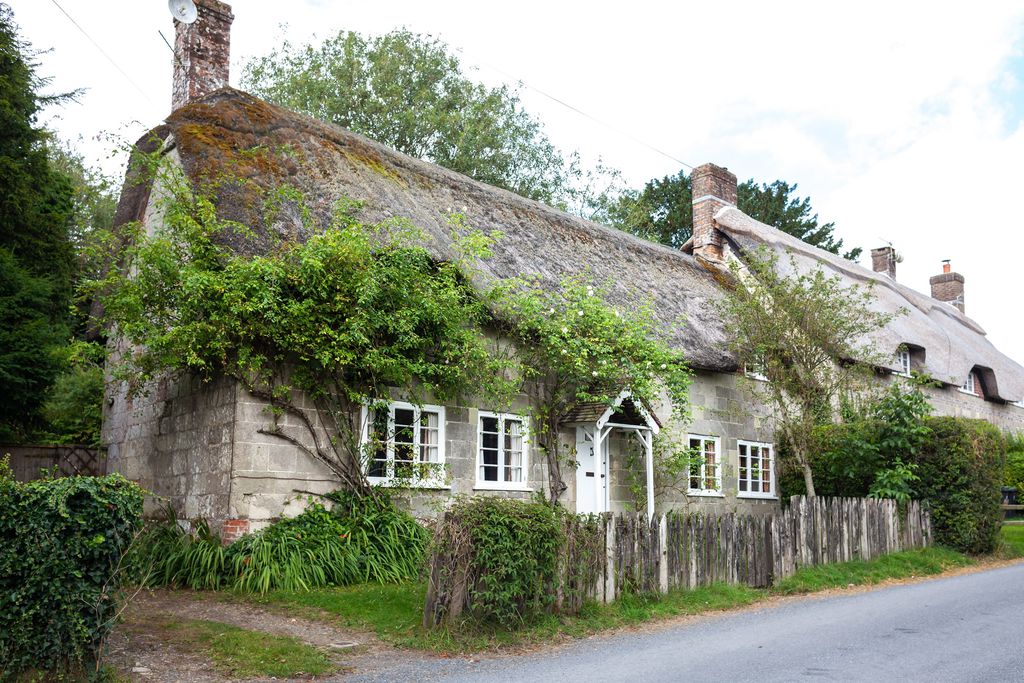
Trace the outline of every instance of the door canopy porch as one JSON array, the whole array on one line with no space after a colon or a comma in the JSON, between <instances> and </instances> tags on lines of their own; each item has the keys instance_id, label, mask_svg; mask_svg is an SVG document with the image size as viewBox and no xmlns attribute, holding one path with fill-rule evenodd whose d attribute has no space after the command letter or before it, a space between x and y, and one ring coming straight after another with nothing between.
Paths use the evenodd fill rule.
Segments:
<instances>
[{"instance_id":1,"label":"door canopy porch","mask_svg":"<svg viewBox=\"0 0 1024 683\"><path fill-rule=\"evenodd\" d=\"M632 433L644 447L647 501L647 513L649 520L654 513L653 450L653 437L659 433L662 426L655 413L646 402L636 400L627 390L620 393L610 406L603 403L582 403L577 405L561 423L566 426L581 427L584 437L592 443L596 473L594 477L595 497L599 510L606 512L609 508L607 477L608 464L606 459L608 437L616 430ZM578 478L577 505L580 498Z\"/></svg>"}]
</instances>

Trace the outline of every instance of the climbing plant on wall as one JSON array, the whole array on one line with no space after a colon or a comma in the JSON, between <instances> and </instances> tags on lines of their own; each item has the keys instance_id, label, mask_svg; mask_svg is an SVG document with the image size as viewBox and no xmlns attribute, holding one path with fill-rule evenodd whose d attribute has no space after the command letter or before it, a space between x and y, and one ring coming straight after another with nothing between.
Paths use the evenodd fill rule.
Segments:
<instances>
[{"instance_id":1,"label":"climbing plant on wall","mask_svg":"<svg viewBox=\"0 0 1024 683\"><path fill-rule=\"evenodd\" d=\"M567 489L562 472L573 454L560 439L560 427L572 408L581 403L598 403L610 406L627 389L635 401L652 405L660 404L664 393L675 415L683 418L688 412L688 391L691 381L690 369L681 354L670 347L649 303L636 305L624 311L608 303L609 287L592 283L586 276L565 277L557 289L547 289L538 281L518 279L501 283L491 291L502 336L511 340L521 369L522 388L529 398L534 437L547 458L550 500L555 501Z\"/></svg>"},{"instance_id":2,"label":"climbing plant on wall","mask_svg":"<svg viewBox=\"0 0 1024 683\"><path fill-rule=\"evenodd\" d=\"M473 394L479 405L505 407L521 391L530 398L538 443L548 455L553 500L565 488L560 474L566 455L558 442L558 423L576 402L609 403L626 387L639 400L657 401L663 388L679 411L684 409L689 372L681 356L660 339L650 307L641 306L626 314L608 306L605 289L571 277L551 292L528 280L481 284L478 267L499 235L486 236L452 217L452 258L439 262L426 247L426 235L401 219L370 225L357 220L358 204L340 201L325 226L315 220L301 193L290 187L244 189L266 208L258 226L242 225L219 215L217 192L247 182L236 177L211 180L198 187L155 157L139 156L144 181L157 184L161 221L121 227L121 264L90 285L103 304L105 324L115 327L126 344L114 374L136 392L167 371L190 372L208 380L228 375L270 406L279 418L262 431L290 443L328 466L351 491L370 492L363 465L377 444L362 442L367 415L396 397L412 402L453 402ZM264 227L285 219L301 221L306 240L277 238ZM311 399L318 410L312 412L299 396Z\"/></svg>"}]
</instances>

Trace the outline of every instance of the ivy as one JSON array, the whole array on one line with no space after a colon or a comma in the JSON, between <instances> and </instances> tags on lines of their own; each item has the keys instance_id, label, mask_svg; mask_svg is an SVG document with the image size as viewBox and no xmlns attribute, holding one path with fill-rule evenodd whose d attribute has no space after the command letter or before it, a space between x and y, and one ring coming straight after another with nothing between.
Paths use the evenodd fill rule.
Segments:
<instances>
[{"instance_id":1,"label":"ivy","mask_svg":"<svg viewBox=\"0 0 1024 683\"><path fill-rule=\"evenodd\" d=\"M141 523L143 491L117 474L104 477L74 477L38 480L26 483L15 482L5 464L0 461L0 679L5 680L23 671L35 669L65 673L94 669L102 647L115 622L121 600L120 583L124 575L120 570L121 558L131 544Z\"/></svg>"}]
</instances>

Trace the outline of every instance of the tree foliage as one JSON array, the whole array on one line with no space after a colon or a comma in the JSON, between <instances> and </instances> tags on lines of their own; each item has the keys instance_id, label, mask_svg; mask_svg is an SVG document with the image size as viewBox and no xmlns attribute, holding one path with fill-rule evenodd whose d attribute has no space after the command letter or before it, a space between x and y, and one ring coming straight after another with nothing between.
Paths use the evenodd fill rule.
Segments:
<instances>
[{"instance_id":1,"label":"tree foliage","mask_svg":"<svg viewBox=\"0 0 1024 683\"><path fill-rule=\"evenodd\" d=\"M820 266L809 272L801 272L792 255L785 270L774 255L764 251L744 254L743 265L733 264L735 282L719 305L732 350L742 365L768 378L766 382L751 381L750 386L773 412L778 431L804 473L807 495L815 495L811 460L816 444L816 426L831 421L840 399L862 389L873 365L880 363L880 355L868 340L868 335L886 325L893 316L877 312L871 306L873 291L871 285L844 287L839 276L829 277Z\"/></svg>"},{"instance_id":2,"label":"tree foliage","mask_svg":"<svg viewBox=\"0 0 1024 683\"><path fill-rule=\"evenodd\" d=\"M350 129L407 154L418 157L523 196L554 204L565 204L571 196L570 177L579 173L576 165L566 162L544 133L541 124L522 108L517 93L505 86L489 88L466 77L457 57L441 41L401 29L370 39L353 32L341 32L320 44L292 45L288 43L245 65L242 81L246 88L268 101Z\"/></svg>"},{"instance_id":3,"label":"tree foliage","mask_svg":"<svg viewBox=\"0 0 1024 683\"><path fill-rule=\"evenodd\" d=\"M492 292L498 313L501 336L513 341L517 368L529 400L532 434L547 456L550 501L554 503L566 488L561 472L569 454L559 438L561 424L572 408L584 402L611 406L625 389L638 404L658 405L664 391L676 416L686 416L691 373L683 356L669 346L654 316L651 304L634 306L626 314L607 303L608 288L594 285L585 276L565 277L557 289L550 290L535 282L516 280L503 283Z\"/></svg>"},{"instance_id":4,"label":"tree foliage","mask_svg":"<svg viewBox=\"0 0 1024 683\"><path fill-rule=\"evenodd\" d=\"M675 248L681 247L692 235L692 188L690 178L681 170L678 174L650 180L641 191L632 190L624 192L614 201L608 202L599 218L620 229ZM790 234L810 244L855 261L862 251L857 247L843 253L843 240L835 238L833 222L820 224L808 198L795 195L798 186L781 180L758 184L751 178L737 186L737 207L749 216Z\"/></svg>"},{"instance_id":5,"label":"tree foliage","mask_svg":"<svg viewBox=\"0 0 1024 683\"><path fill-rule=\"evenodd\" d=\"M106 320L135 348L121 359L117 372L137 389L167 370L187 371L208 379L226 375L240 381L249 391L306 428L302 436L277 423L266 430L297 446L332 469L349 489L368 491L362 471L360 408L389 398L389 387L400 387L414 403L428 396L443 401L475 387L488 387L497 374L483 338L477 332L487 311L469 290L457 263L435 263L422 244L423 235L401 220L368 226L352 218L353 204L340 204L329 227L304 243L280 242L264 256L242 256L225 244L227 234L251 236L246 227L219 218L214 201L201 190L194 193L185 178L160 166L155 181L164 187L163 222L148 237L138 225L121 255L130 268L111 271L91 287L101 295ZM302 203L303 198L286 187L266 197L269 212ZM320 418L312 418L295 402L293 391L305 392L320 408Z\"/></svg>"},{"instance_id":6,"label":"tree foliage","mask_svg":"<svg viewBox=\"0 0 1024 683\"><path fill-rule=\"evenodd\" d=\"M30 48L18 37L10 9L0 4L0 188L0 310L0 439L22 439L42 422L39 413L48 390L61 366L52 354L67 337L68 312L74 269L72 247L67 235L72 202L70 183L50 163L46 132L36 125L37 112L50 99L36 94L47 82L35 75Z\"/></svg>"}]
</instances>

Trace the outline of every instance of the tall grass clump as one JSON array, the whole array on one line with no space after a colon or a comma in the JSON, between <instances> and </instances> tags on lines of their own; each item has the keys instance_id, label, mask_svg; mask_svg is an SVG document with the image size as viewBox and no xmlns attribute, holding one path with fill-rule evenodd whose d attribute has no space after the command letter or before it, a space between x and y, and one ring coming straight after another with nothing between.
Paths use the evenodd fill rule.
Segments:
<instances>
[{"instance_id":1,"label":"tall grass clump","mask_svg":"<svg viewBox=\"0 0 1024 683\"><path fill-rule=\"evenodd\" d=\"M417 577L420 573L430 533L408 513L397 509L385 491L365 498L343 491L324 496L334 505L330 511L321 503L312 503L298 516L281 520L260 531L244 536L227 547L203 519L194 522L191 534L179 522L172 508L166 507L162 518L150 523L130 553L129 565L137 583L150 587L173 586L212 590L226 589L263 593L273 590L304 591L326 586L341 586L364 582L395 583Z\"/></svg>"},{"instance_id":2,"label":"tall grass clump","mask_svg":"<svg viewBox=\"0 0 1024 683\"><path fill-rule=\"evenodd\" d=\"M241 591L264 593L270 590L308 590L330 585L346 585L357 582L360 576L360 565L356 548L351 544L349 531L340 521L320 504L313 504L297 517L282 520L261 531L244 536L228 547L233 587Z\"/></svg>"},{"instance_id":3,"label":"tall grass clump","mask_svg":"<svg viewBox=\"0 0 1024 683\"><path fill-rule=\"evenodd\" d=\"M334 503L332 512L349 533L350 539L359 556L360 580L364 582L393 583L417 577L421 571L430 537L429 532L408 513L397 508L385 491L378 490L372 497L361 496L345 491L336 491L326 497Z\"/></svg>"}]
</instances>

